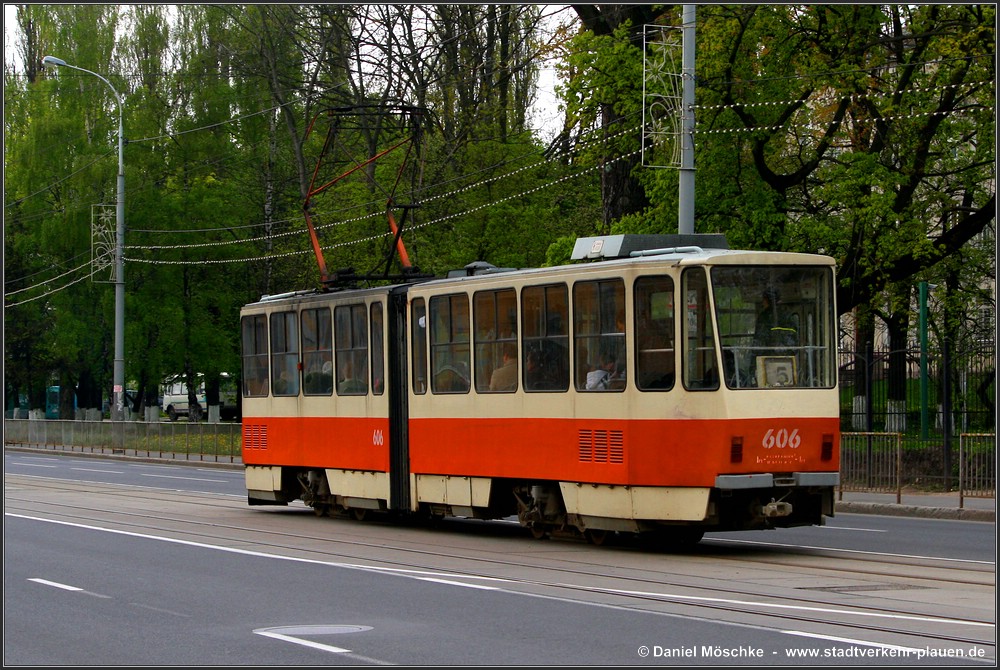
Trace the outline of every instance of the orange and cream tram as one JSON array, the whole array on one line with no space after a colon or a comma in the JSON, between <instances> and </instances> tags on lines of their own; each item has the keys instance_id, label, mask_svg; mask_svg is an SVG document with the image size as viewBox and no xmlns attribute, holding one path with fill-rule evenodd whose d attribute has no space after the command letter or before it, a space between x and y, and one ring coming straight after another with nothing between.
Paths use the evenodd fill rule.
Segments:
<instances>
[{"instance_id":1,"label":"orange and cream tram","mask_svg":"<svg viewBox=\"0 0 1000 670\"><path fill-rule=\"evenodd\" d=\"M571 530L599 544L609 531L662 535L695 542L706 532L822 524L834 511L834 491L840 477L834 260L821 255L730 250L721 236L624 236L578 239L570 266L507 271L477 264L449 277L382 287L304 292L262 298L241 311L243 378L243 458L250 505L281 505L300 498L318 513L345 512L361 518L368 510L487 519L515 516L537 536Z\"/></svg>"}]
</instances>

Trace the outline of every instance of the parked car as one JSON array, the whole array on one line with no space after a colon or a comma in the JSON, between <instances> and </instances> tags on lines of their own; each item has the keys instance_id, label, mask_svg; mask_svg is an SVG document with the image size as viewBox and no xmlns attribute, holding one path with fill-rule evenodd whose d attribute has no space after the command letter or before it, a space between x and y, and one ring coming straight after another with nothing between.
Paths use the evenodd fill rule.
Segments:
<instances>
[{"instance_id":1,"label":"parked car","mask_svg":"<svg viewBox=\"0 0 1000 670\"><path fill-rule=\"evenodd\" d=\"M196 400L194 405L190 405L190 398L187 384L183 375L176 375L164 381L162 388L162 406L170 421L175 421L180 417L193 415L194 420L200 420L206 404L206 400L203 380L199 377L199 386L195 392Z\"/></svg>"}]
</instances>

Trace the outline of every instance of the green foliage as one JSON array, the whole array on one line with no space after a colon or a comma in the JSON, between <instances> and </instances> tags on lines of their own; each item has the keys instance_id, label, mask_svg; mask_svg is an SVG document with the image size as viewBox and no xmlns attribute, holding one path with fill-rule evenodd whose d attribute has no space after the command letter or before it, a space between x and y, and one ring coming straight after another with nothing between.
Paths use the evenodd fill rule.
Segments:
<instances>
[{"instance_id":1,"label":"green foliage","mask_svg":"<svg viewBox=\"0 0 1000 670\"><path fill-rule=\"evenodd\" d=\"M437 275L478 260L509 268L567 263L576 237L604 233L657 233L677 231L677 171L633 167L642 116L643 55L640 24L650 19L674 26L673 7L599 6L604 33L582 31L562 43L561 86L567 131L553 147L543 147L524 125L541 50L537 7L513 5L25 5L19 8L20 68L5 68L5 377L9 385L33 392L53 380L93 379L107 393L110 388L114 305L112 287L89 279L92 205L115 203L117 103L108 85L84 71L39 69L41 56L51 54L106 77L124 99L126 198L126 374L147 391L167 375L190 369L208 374L239 371L238 308L266 294L320 286L302 208L307 191L336 178L338 182L310 200L311 213L328 270L351 267L360 272L398 271L385 210L390 201L412 263ZM995 273L992 211L995 207L995 7L988 5L701 5L697 25L696 231L726 233L731 246L828 252L839 260L842 311L865 305L897 304L915 279L948 286L940 332L970 333L976 306L996 300L981 280ZM422 108L419 123L385 111L384 100ZM411 136L414 143L342 178L366 159ZM627 182L634 192L609 188Z\"/></svg>"},{"instance_id":2,"label":"green foliage","mask_svg":"<svg viewBox=\"0 0 1000 670\"><path fill-rule=\"evenodd\" d=\"M563 68L570 78L561 89L561 94L566 103L566 126L578 128L582 134L603 132L605 137L582 148L577 159L581 165L596 165L611 157L634 151L638 148L638 135L634 132L624 132L628 126L615 125L609 128L603 128L609 108L616 118L624 118L634 123L641 118L642 98L643 57L641 47L633 43L631 22L627 21L616 27L613 34L597 36L589 32L582 32L573 38L569 46L569 55Z\"/></svg>"}]
</instances>

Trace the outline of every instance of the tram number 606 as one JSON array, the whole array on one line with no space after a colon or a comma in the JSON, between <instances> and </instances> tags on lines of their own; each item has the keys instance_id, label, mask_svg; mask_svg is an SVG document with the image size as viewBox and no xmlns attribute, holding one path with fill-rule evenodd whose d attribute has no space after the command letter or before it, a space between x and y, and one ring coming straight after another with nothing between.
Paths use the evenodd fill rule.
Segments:
<instances>
[{"instance_id":1,"label":"tram number 606","mask_svg":"<svg viewBox=\"0 0 1000 670\"><path fill-rule=\"evenodd\" d=\"M767 431L762 440L762 447L766 449L775 448L782 449L787 447L794 449L799 447L801 440L798 429L794 429L790 432L786 429L772 429Z\"/></svg>"},{"instance_id":2,"label":"tram number 606","mask_svg":"<svg viewBox=\"0 0 1000 670\"><path fill-rule=\"evenodd\" d=\"M374 446L383 446L384 440L382 430L376 428L373 432L372 442Z\"/></svg>"}]
</instances>

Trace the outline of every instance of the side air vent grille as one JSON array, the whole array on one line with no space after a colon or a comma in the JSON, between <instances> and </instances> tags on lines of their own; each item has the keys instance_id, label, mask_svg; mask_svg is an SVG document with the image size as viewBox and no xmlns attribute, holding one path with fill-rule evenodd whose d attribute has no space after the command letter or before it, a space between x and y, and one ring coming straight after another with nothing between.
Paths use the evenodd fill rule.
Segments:
<instances>
[{"instance_id":1,"label":"side air vent grille","mask_svg":"<svg viewBox=\"0 0 1000 670\"><path fill-rule=\"evenodd\" d=\"M624 443L622 430L598 430L582 429L579 433L579 461L589 463L601 463L620 464L624 462Z\"/></svg>"},{"instance_id":2,"label":"side air vent grille","mask_svg":"<svg viewBox=\"0 0 1000 670\"><path fill-rule=\"evenodd\" d=\"M266 424L245 424L243 426L243 449L267 449L267 428Z\"/></svg>"}]
</instances>

